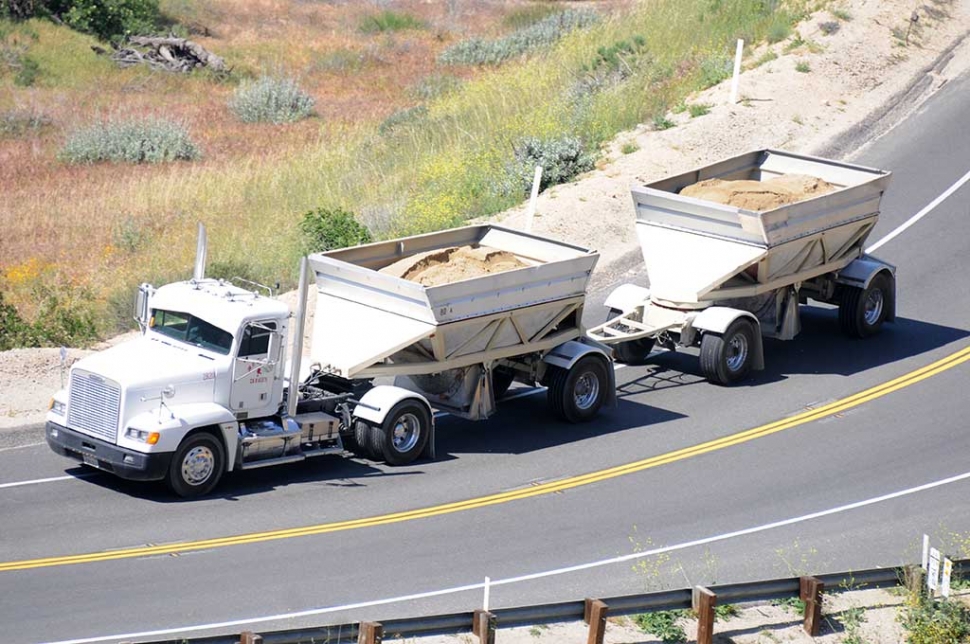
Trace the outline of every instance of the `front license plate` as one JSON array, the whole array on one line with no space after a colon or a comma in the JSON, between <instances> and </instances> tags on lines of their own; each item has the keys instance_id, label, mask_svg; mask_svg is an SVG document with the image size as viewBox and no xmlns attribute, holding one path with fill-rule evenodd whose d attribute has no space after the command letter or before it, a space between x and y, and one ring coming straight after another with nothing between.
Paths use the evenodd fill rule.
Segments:
<instances>
[{"instance_id":1,"label":"front license plate","mask_svg":"<svg viewBox=\"0 0 970 644\"><path fill-rule=\"evenodd\" d=\"M94 455L86 453L82 453L83 462L87 465L97 468L99 468L99 461Z\"/></svg>"}]
</instances>

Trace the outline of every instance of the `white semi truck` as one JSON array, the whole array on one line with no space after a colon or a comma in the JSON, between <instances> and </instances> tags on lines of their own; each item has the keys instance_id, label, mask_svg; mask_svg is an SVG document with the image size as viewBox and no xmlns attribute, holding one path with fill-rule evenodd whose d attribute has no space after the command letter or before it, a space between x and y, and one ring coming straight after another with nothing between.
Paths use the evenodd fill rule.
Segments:
<instances>
[{"instance_id":1,"label":"white semi truck","mask_svg":"<svg viewBox=\"0 0 970 644\"><path fill-rule=\"evenodd\" d=\"M701 371L710 382L729 385L764 367L762 336L789 341L800 332L799 305L813 300L838 306L841 329L852 337L870 337L895 318L895 267L864 253L864 243L878 220L880 200L890 181L890 172L766 148L632 189L637 231L650 285L623 284L607 297L608 321L587 331L590 338L613 347L615 357L621 362L638 363L646 359L656 342L668 348L699 346ZM823 180L830 192L760 211L681 194L688 187L710 180L758 182L793 175Z\"/></svg>"},{"instance_id":2,"label":"white semi truck","mask_svg":"<svg viewBox=\"0 0 970 644\"><path fill-rule=\"evenodd\" d=\"M223 280L204 278L205 238L202 227L193 279L155 288L144 284L138 291L136 313L142 336L76 362L70 369L68 387L54 394L46 424L46 439L53 451L99 469L133 480L165 480L175 493L187 498L209 493L226 472L300 461L313 456L351 451L395 465L409 463L423 454L434 458L434 416L436 409L469 419L486 419L513 380L547 386L551 411L569 423L592 419L603 405L615 404L615 385L609 349L585 337L581 322L586 286L599 255L586 249L492 225L479 225L310 255L302 263L297 311L292 313L283 302ZM407 258L461 246L496 249L515 257L520 268L428 286L379 270ZM311 353L302 352L310 280L317 289Z\"/></svg>"}]
</instances>

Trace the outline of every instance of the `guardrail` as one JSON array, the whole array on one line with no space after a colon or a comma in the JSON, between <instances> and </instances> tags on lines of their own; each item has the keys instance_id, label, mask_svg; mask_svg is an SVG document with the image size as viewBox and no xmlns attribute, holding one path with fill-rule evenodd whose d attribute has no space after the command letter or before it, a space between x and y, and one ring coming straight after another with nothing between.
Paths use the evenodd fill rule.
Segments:
<instances>
[{"instance_id":1,"label":"guardrail","mask_svg":"<svg viewBox=\"0 0 970 644\"><path fill-rule=\"evenodd\" d=\"M840 592L865 588L880 588L904 585L911 588L922 588L925 573L919 565L894 568L883 568L761 581L688 588L650 593L519 607L482 610L373 622L363 622L278 631L257 634L247 631L242 634L159 640L143 644L340 644L345 643L378 644L386 637L400 638L472 632L481 644L494 644L495 629L583 620L590 625L587 644L602 644L607 615L624 615L676 609L693 609L699 618L697 644L708 644L712 641L715 605L719 602L728 603L763 601L796 597L805 601L804 629L812 636L817 635L821 626L821 611L824 590ZM954 560L953 575L958 578L970 572L970 559Z\"/></svg>"}]
</instances>

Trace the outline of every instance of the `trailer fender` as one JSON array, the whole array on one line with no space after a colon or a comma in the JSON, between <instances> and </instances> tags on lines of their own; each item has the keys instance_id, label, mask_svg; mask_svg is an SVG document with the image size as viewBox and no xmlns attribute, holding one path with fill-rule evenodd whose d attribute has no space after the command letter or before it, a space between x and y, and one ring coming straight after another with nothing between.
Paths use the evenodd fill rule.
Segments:
<instances>
[{"instance_id":1,"label":"trailer fender","mask_svg":"<svg viewBox=\"0 0 970 644\"><path fill-rule=\"evenodd\" d=\"M725 307L712 306L701 311L694 317L691 326L698 331L720 334L724 334L733 322L742 317L748 318L755 327L753 359L752 368L756 370L764 370L763 343L760 324L756 316L747 311Z\"/></svg>"},{"instance_id":2,"label":"trailer fender","mask_svg":"<svg viewBox=\"0 0 970 644\"><path fill-rule=\"evenodd\" d=\"M138 414L129 421L125 429L132 428L150 432L159 432L159 441L148 450L154 452L174 452L188 434L199 428L206 427L217 428L226 451L226 471L230 471L235 467L236 449L238 438L238 423L232 412L217 404L210 402L166 406Z\"/></svg>"},{"instance_id":3,"label":"trailer fender","mask_svg":"<svg viewBox=\"0 0 970 644\"><path fill-rule=\"evenodd\" d=\"M867 288L875 277L881 273L886 274L890 282L891 290L886 316L886 320L891 322L895 320L896 299L895 294L895 279L896 267L870 256L864 256L854 260L838 273L835 280L837 284L863 289Z\"/></svg>"},{"instance_id":4,"label":"trailer fender","mask_svg":"<svg viewBox=\"0 0 970 644\"><path fill-rule=\"evenodd\" d=\"M604 403L613 408L616 404L616 393L615 374L612 364L611 351L607 346L588 338L583 338L579 340L571 340L556 347L542 357L542 361L547 364L569 370L582 358L589 355L596 356L604 361L608 378L607 389L607 398Z\"/></svg>"},{"instance_id":5,"label":"trailer fender","mask_svg":"<svg viewBox=\"0 0 970 644\"><path fill-rule=\"evenodd\" d=\"M425 397L415 392L403 388L390 385L378 385L368 390L361 398L352 413L352 417L362 419L376 426L382 425L388 413L399 403L405 400L413 400L427 408L430 420L429 435L423 454L432 461L436 458L435 423L434 411L430 404Z\"/></svg>"},{"instance_id":6,"label":"trailer fender","mask_svg":"<svg viewBox=\"0 0 970 644\"><path fill-rule=\"evenodd\" d=\"M630 311L649 302L650 294L650 289L631 284L623 284L611 292L604 302L604 306L610 309L617 309L625 313Z\"/></svg>"},{"instance_id":7,"label":"trailer fender","mask_svg":"<svg viewBox=\"0 0 970 644\"><path fill-rule=\"evenodd\" d=\"M427 408L433 420L433 409L425 397L415 392L403 388L390 385L379 385L372 388L365 393L353 410L352 415L379 426L384 420L388 412L401 401L411 398L418 401Z\"/></svg>"}]
</instances>

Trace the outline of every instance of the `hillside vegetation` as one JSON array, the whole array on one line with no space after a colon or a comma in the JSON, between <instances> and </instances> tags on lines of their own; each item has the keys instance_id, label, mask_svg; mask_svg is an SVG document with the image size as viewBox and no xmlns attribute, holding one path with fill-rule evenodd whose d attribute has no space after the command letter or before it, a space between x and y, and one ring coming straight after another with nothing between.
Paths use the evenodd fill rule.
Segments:
<instances>
[{"instance_id":1,"label":"hillside vegetation","mask_svg":"<svg viewBox=\"0 0 970 644\"><path fill-rule=\"evenodd\" d=\"M162 0L159 15L166 27L221 55L233 69L227 77L201 72L178 76L135 66L123 70L91 50L98 38L37 17L20 23L0 19L0 231L0 304L10 322L0 332L23 328L13 344L81 343L126 325L132 288L141 281L161 282L190 275L197 220L210 230L210 274L291 285L306 241L304 218L309 212L351 212L375 239L435 230L503 210L523 200L536 162L559 182L591 168L601 144L640 122L658 122L689 93L729 77L736 38L755 43L787 32L805 12L825 3L806 0L654 0L632 4L621 2L424 3L420 2L345 3L220 0L206 3ZM172 145L186 153L98 156L98 131L139 132L153 123L162 123L152 146ZM247 118L238 106L255 88L271 99L268 115L293 104L301 110L295 118ZM59 324L76 330L58 334Z\"/></svg>"}]
</instances>

